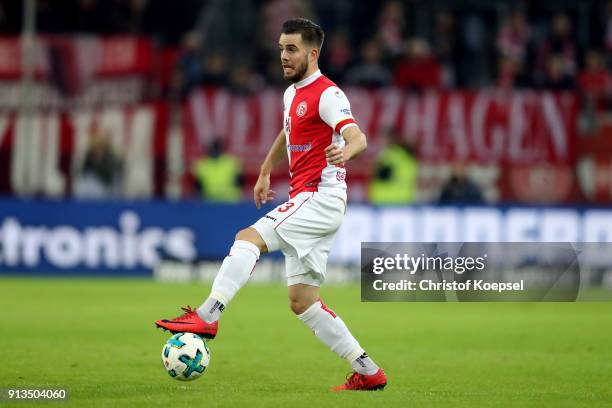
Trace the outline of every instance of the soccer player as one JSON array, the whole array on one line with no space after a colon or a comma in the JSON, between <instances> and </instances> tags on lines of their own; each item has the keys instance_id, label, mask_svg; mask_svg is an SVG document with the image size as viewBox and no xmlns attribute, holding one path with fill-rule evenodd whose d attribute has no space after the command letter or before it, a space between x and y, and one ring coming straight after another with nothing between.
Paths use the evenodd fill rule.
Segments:
<instances>
[{"instance_id":1,"label":"soccer player","mask_svg":"<svg viewBox=\"0 0 612 408\"><path fill-rule=\"evenodd\" d=\"M366 139L353 118L347 97L336 85L319 71L317 62L325 34L318 25L306 19L297 18L286 21L283 25L279 43L280 56L284 77L292 83L284 93L284 127L278 135L261 167L260 175L254 188L254 201L257 207L274 198L275 194L270 188L271 170L287 156L289 160L291 178L289 200L272 210L250 227L239 232L213 283L210 295L198 309L184 308L185 314L171 320L157 320L156 325L172 332L190 332L209 338L216 337L220 315L242 286L246 284L261 253L281 250L285 256L288 291L290 308L331 350L350 363L354 371L345 383L332 389L336 391L383 389L387 382L386 375L368 355L353 336L341 318L323 303L319 296L320 285L324 282L328 255L336 233L342 222L346 209L345 163L364 151L367 145Z\"/></svg>"}]
</instances>

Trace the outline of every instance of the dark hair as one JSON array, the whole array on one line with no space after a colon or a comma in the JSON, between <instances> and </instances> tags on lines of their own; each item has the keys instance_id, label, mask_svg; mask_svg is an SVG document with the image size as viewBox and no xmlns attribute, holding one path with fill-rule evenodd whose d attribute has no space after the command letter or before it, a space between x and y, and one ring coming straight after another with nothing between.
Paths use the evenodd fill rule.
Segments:
<instances>
[{"instance_id":1,"label":"dark hair","mask_svg":"<svg viewBox=\"0 0 612 408\"><path fill-rule=\"evenodd\" d=\"M283 24L281 33L286 34L293 34L297 33L301 34L302 40L307 43L314 45L320 49L324 40L324 33L320 26L310 20L303 18L296 18L285 21Z\"/></svg>"}]
</instances>

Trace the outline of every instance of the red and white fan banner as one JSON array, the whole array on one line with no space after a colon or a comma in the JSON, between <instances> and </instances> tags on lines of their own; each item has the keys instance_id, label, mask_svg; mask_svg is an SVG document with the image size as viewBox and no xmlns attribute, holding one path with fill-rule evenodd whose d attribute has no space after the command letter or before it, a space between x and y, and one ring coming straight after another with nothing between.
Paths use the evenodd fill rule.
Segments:
<instances>
[{"instance_id":1,"label":"red and white fan banner","mask_svg":"<svg viewBox=\"0 0 612 408\"><path fill-rule=\"evenodd\" d=\"M431 162L465 161L483 163L530 164L541 163L571 163L575 161L574 153L576 132L577 98L571 93L527 92L518 91L510 93L493 90L428 93L419 96L411 95L392 89L374 91L349 87L346 92L352 104L352 112L361 128L368 135L369 147L366 157L375 155L383 147L384 135L393 130L401 139L415 147L421 160ZM192 94L185 109L188 118L186 130L196 152L206 150L206 146L215 138L223 140L228 150L238 155L259 158L264 156L282 125L282 100L280 91L266 90L250 96L236 95L222 89L202 89Z\"/></svg>"}]
</instances>

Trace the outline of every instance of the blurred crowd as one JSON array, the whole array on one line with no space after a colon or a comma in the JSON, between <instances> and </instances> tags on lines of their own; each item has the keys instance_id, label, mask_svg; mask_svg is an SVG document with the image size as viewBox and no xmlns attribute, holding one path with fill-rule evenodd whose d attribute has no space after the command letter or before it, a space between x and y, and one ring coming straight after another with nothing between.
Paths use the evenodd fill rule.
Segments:
<instances>
[{"instance_id":1,"label":"blurred crowd","mask_svg":"<svg viewBox=\"0 0 612 408\"><path fill-rule=\"evenodd\" d=\"M416 0L361 1L358 6L349 0L326 1L322 0L183 0L176 2L156 0L38 0L37 28L41 33L75 32L108 35L126 33L152 35L171 63L171 79L165 93L185 95L194 86L204 84L230 87L239 92L250 92L264 85L284 85L278 62L277 42L279 29L284 20L296 16L304 16L319 22L327 33L321 64L326 74L339 83L377 87L391 85L414 91L435 88L459 88L488 86L560 89L581 89L598 97L611 91L610 71L612 44L612 1L602 0L562 2L554 1L424 1ZM15 33L21 29L22 2L18 0L0 0L0 32Z\"/></svg>"},{"instance_id":2,"label":"blurred crowd","mask_svg":"<svg viewBox=\"0 0 612 408\"><path fill-rule=\"evenodd\" d=\"M402 0L373 1L325 0L37 0L36 28L39 33L57 34L145 36L154 40L156 59L151 67L152 95L178 102L199 86L220 86L241 94L251 94L266 86L287 86L280 68L277 42L282 21L299 15L320 23L326 34L320 64L324 73L342 86L391 87L417 93L434 89L466 89L475 88L572 90L580 95L584 112L612 111L612 0L518 0ZM374 167L368 194L371 201L382 203L415 201L418 163L413 146L405 146L390 136ZM95 132L74 189L76 197L89 198L120 195L124 164L121 154L112 148L111 137L100 130ZM213 153L192 165L198 191L206 198L233 201L240 199L239 189L244 186L241 165L223 152L222 146L216 146ZM464 164L455 164L437 200L441 203L485 201L481 190L468 178ZM0 34L16 35L22 30L24 0L0 0ZM213 176L221 167L228 178L222 184ZM593 115L583 115L584 128L593 128Z\"/></svg>"},{"instance_id":3,"label":"blurred crowd","mask_svg":"<svg viewBox=\"0 0 612 408\"><path fill-rule=\"evenodd\" d=\"M429 4L419 1L360 2L359 7L352 7L350 1L327 2L323 1L269 0L254 6L252 2L231 1L220 7L214 4L204 7L204 17L179 42L175 83L183 96L195 85L208 84L231 87L238 92L250 92L264 85L285 85L278 64L277 46L278 28L285 19L298 15L309 17L321 23L327 34L320 65L327 75L340 84L373 87L394 86L417 92L430 89L465 88L489 86L563 90L578 89L595 96L608 106L612 83L610 74L612 43L612 2L574 2L574 8L564 8L554 2L490 2L471 2L469 11L462 10L462 2L433 2ZM221 9L233 7L230 3L239 3L240 10L248 15L242 23L215 17L233 15ZM207 10L215 18L205 19Z\"/></svg>"}]
</instances>

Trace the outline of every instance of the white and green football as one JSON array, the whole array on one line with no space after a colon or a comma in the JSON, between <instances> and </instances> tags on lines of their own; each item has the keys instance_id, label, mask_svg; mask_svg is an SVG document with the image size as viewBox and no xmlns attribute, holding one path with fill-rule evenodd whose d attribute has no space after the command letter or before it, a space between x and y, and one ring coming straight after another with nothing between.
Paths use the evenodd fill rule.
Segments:
<instances>
[{"instance_id":1,"label":"white and green football","mask_svg":"<svg viewBox=\"0 0 612 408\"><path fill-rule=\"evenodd\" d=\"M168 339L162 350L162 360L164 367L170 376L178 380L185 381L189 381L197 379L204 373L210 362L210 352L207 342L197 335L190 333L177 333Z\"/></svg>"}]
</instances>

